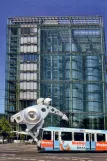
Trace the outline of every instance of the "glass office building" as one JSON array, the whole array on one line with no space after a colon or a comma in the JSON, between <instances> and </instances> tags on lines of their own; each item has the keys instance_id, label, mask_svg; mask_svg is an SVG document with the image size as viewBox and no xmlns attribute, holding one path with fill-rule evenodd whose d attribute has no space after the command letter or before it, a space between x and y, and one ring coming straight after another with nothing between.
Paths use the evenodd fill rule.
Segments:
<instances>
[{"instance_id":1,"label":"glass office building","mask_svg":"<svg viewBox=\"0 0 107 161\"><path fill-rule=\"evenodd\" d=\"M104 129L107 127L106 116L106 86L105 73L106 69L105 56L105 42L104 35L103 18L99 16L91 16L83 17L72 16L70 17L17 17L8 19L7 30L7 45L6 68L6 90L5 109L6 113L9 117L13 114L31 105L35 104L38 97L42 97L44 98L48 97L52 98L51 105L66 113L69 118L69 127L89 128L96 129ZM55 116L49 115L46 120L45 125L48 126L58 126L59 118Z\"/></svg>"}]
</instances>

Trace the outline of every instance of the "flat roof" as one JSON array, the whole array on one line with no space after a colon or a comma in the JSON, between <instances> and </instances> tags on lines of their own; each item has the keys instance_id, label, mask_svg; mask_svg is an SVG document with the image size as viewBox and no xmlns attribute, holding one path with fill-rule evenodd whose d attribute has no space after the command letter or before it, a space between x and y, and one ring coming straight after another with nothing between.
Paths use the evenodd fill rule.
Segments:
<instances>
[{"instance_id":1,"label":"flat roof","mask_svg":"<svg viewBox=\"0 0 107 161\"><path fill-rule=\"evenodd\" d=\"M69 132L73 131L74 132L84 132L97 133L107 133L107 130L102 130L98 129L100 130L94 129L85 129L77 128L73 128L59 127L45 127L41 129L52 131L58 131Z\"/></svg>"},{"instance_id":2,"label":"flat roof","mask_svg":"<svg viewBox=\"0 0 107 161\"><path fill-rule=\"evenodd\" d=\"M76 23L76 24L83 20L83 23L87 23L87 24L91 23L95 23L97 24L102 23L102 21L103 17L101 16L95 15L97 16L43 16L35 17L37 16L31 17L12 17L8 18L8 24L23 23L36 23L40 24L47 20L51 21L55 20L60 23L60 21L66 21L67 24L67 21L70 21L70 23Z\"/></svg>"}]
</instances>

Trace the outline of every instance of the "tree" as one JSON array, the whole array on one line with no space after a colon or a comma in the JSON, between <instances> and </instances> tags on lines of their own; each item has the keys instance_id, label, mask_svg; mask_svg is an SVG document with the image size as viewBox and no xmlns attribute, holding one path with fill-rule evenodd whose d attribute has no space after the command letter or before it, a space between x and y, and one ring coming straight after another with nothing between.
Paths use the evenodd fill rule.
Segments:
<instances>
[{"instance_id":1,"label":"tree","mask_svg":"<svg viewBox=\"0 0 107 161\"><path fill-rule=\"evenodd\" d=\"M20 134L20 140L24 141L23 140L25 139L25 135L24 134Z\"/></svg>"},{"instance_id":2,"label":"tree","mask_svg":"<svg viewBox=\"0 0 107 161\"><path fill-rule=\"evenodd\" d=\"M3 142L4 144L4 139L8 138L10 136L11 128L11 127L8 121L5 117L2 117L0 120L0 133L2 134L3 138Z\"/></svg>"}]
</instances>

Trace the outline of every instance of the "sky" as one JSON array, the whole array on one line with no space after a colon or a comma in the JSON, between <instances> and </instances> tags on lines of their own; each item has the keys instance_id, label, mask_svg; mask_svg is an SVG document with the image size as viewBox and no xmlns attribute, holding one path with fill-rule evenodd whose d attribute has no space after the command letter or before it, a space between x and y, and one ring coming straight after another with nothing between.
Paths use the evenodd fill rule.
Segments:
<instances>
[{"instance_id":1,"label":"sky","mask_svg":"<svg viewBox=\"0 0 107 161\"><path fill-rule=\"evenodd\" d=\"M107 39L107 0L0 0L0 113L4 113L4 109L5 89L5 68L6 48L6 29L7 19L8 17L23 16L92 16L99 15L104 17L105 34L106 34L105 38Z\"/></svg>"}]
</instances>

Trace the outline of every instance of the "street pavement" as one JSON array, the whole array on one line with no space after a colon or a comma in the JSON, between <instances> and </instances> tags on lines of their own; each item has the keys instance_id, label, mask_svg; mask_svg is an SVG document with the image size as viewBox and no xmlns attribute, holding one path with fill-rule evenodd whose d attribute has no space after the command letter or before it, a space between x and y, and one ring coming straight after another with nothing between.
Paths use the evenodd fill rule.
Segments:
<instances>
[{"instance_id":1,"label":"street pavement","mask_svg":"<svg viewBox=\"0 0 107 161\"><path fill-rule=\"evenodd\" d=\"M32 145L16 144L0 144L0 161L107 161L107 153L92 153L80 152L82 153L76 152L71 152L67 153L63 152L45 152L40 153L38 152L37 151L36 145Z\"/></svg>"}]
</instances>

